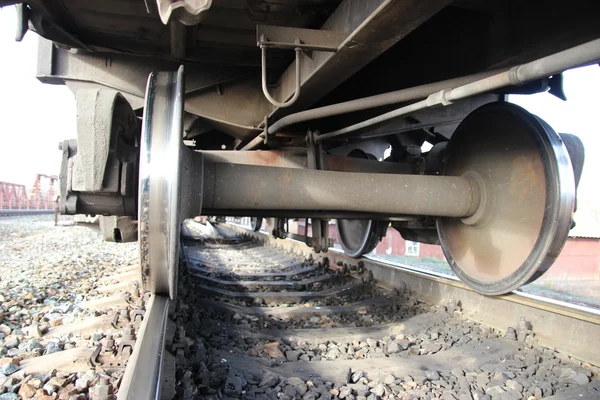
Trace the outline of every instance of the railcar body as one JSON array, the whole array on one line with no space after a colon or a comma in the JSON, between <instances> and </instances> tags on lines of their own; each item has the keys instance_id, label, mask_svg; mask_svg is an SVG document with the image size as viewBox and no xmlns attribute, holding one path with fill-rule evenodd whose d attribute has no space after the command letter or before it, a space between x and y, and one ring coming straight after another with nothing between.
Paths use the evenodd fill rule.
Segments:
<instances>
[{"instance_id":1,"label":"railcar body","mask_svg":"<svg viewBox=\"0 0 600 400\"><path fill-rule=\"evenodd\" d=\"M29 28L40 35L38 77L44 83L67 85L77 97L77 139L62 142L61 212L105 215L104 229L122 238L138 224L142 266L147 289L176 298L179 226L181 219L197 215L254 217L257 230L262 218L271 218L273 234L286 236L286 218L311 218L312 236L303 239L318 251L329 248L327 222L336 218L342 249L355 258L373 249L390 224L409 240L441 245L452 268L467 285L484 294L503 294L539 277L551 265L567 239L575 206L576 187L583 164L583 147L575 135L558 134L542 119L506 101L510 93L530 94L545 91L563 99L561 72L600 61L600 3L596 1L444 0L194 0L60 1L33 0L17 5L19 41ZM0 5L16 3L0 0Z\"/></svg>"}]
</instances>

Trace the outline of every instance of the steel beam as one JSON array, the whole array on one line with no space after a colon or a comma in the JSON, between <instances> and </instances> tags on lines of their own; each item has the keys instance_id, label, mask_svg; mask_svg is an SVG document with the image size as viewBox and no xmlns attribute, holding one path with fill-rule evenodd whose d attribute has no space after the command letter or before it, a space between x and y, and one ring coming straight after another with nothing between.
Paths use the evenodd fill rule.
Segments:
<instances>
[{"instance_id":1,"label":"steel beam","mask_svg":"<svg viewBox=\"0 0 600 400\"><path fill-rule=\"evenodd\" d=\"M201 153L205 162L222 163L227 163L247 165L308 169L306 150L303 149L299 151L295 150L273 150L251 151L202 151ZM407 164L384 162L332 155L323 155L324 164L323 169L330 171L349 172L363 172L397 174L410 173L412 167Z\"/></svg>"},{"instance_id":2,"label":"steel beam","mask_svg":"<svg viewBox=\"0 0 600 400\"><path fill-rule=\"evenodd\" d=\"M114 89L123 93L128 99L133 96L143 101L147 80L150 73L157 70L172 70L177 68L181 63L164 60L118 54L94 53L80 50L70 51L55 47L51 41L40 37L38 47L38 54L37 77L42 83L55 84L77 83L82 84L95 84ZM194 93L215 85L220 84L237 79L248 74L248 69L239 67L232 67L209 65L196 65L186 71L186 94L189 96Z\"/></svg>"},{"instance_id":3,"label":"steel beam","mask_svg":"<svg viewBox=\"0 0 600 400\"><path fill-rule=\"evenodd\" d=\"M301 65L301 73L302 81L300 98L291 106L284 108L275 108L270 117L278 118L293 112L304 109L310 106L415 29L448 4L451 0L344 0L320 29L350 33L335 53L316 52L310 57L302 54ZM295 66L291 65L281 76L280 85L274 94L275 99L282 102L290 98L295 91Z\"/></svg>"}]
</instances>

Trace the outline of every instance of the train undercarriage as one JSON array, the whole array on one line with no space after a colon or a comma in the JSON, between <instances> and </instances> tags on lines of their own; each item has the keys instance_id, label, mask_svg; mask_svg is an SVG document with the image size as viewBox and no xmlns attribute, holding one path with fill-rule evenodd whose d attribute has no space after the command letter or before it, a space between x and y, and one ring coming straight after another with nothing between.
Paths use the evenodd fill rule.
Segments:
<instances>
[{"instance_id":1,"label":"train undercarriage","mask_svg":"<svg viewBox=\"0 0 600 400\"><path fill-rule=\"evenodd\" d=\"M256 230L263 218L274 218L274 234L286 236L285 219L310 218L313 233L303 240L320 252L329 249L328 220L335 220L343 251L354 258L371 251L391 224L407 240L441 245L450 266L465 284L484 295L504 294L538 278L550 267L567 239L576 206L576 187L583 167L584 149L576 135L558 134L540 118L507 101L507 95L547 92L564 99L561 72L600 61L600 4L592 1L546 2L443 0L315 1L133 1L119 2L63 1L61 7L42 0L17 5L21 39L28 28L40 34L38 78L44 83L65 84L76 94L78 139L62 141L61 213L106 215L105 227L120 242L138 228L142 270L147 290L176 298L180 222L197 215L254 217Z\"/></svg>"}]
</instances>

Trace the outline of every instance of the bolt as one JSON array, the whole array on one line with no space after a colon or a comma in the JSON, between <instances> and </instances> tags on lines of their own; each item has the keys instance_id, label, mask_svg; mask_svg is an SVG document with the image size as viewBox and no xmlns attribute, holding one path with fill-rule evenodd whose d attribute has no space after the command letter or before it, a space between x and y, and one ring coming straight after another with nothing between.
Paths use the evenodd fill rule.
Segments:
<instances>
[{"instance_id":1,"label":"bolt","mask_svg":"<svg viewBox=\"0 0 600 400\"><path fill-rule=\"evenodd\" d=\"M112 334L108 334L106 338L106 345L107 349L111 349L114 347L115 343L114 339Z\"/></svg>"},{"instance_id":2,"label":"bolt","mask_svg":"<svg viewBox=\"0 0 600 400\"><path fill-rule=\"evenodd\" d=\"M93 387L91 399L96 400L111 400L114 398L112 385L110 383L110 377L105 375L101 375L98 383Z\"/></svg>"},{"instance_id":3,"label":"bolt","mask_svg":"<svg viewBox=\"0 0 600 400\"><path fill-rule=\"evenodd\" d=\"M181 388L179 389L180 395L180 397L186 400L195 398L194 397L194 387L192 386L191 373L192 372L188 371L183 375L181 382Z\"/></svg>"},{"instance_id":4,"label":"bolt","mask_svg":"<svg viewBox=\"0 0 600 400\"><path fill-rule=\"evenodd\" d=\"M134 340L136 339L135 330L132 324L128 324L124 329L122 334L123 340Z\"/></svg>"},{"instance_id":5,"label":"bolt","mask_svg":"<svg viewBox=\"0 0 600 400\"><path fill-rule=\"evenodd\" d=\"M183 327L184 326L178 326L174 336L174 341L178 342L182 341L185 337L185 331Z\"/></svg>"},{"instance_id":6,"label":"bolt","mask_svg":"<svg viewBox=\"0 0 600 400\"><path fill-rule=\"evenodd\" d=\"M529 322L525 320L525 318L521 316L518 325L518 330L523 331L529 330L531 329L530 326L531 326Z\"/></svg>"}]
</instances>

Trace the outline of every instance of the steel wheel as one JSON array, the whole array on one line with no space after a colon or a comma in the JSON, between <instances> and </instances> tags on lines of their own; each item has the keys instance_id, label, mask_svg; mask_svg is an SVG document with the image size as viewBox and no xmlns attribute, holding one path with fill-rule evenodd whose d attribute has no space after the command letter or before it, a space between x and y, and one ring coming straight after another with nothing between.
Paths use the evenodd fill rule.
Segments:
<instances>
[{"instance_id":1,"label":"steel wheel","mask_svg":"<svg viewBox=\"0 0 600 400\"><path fill-rule=\"evenodd\" d=\"M350 257L357 258L374 250L381 238L382 224L388 225L380 221L370 220L348 219L337 219L336 224L337 232L339 241L344 253Z\"/></svg>"},{"instance_id":2,"label":"steel wheel","mask_svg":"<svg viewBox=\"0 0 600 400\"><path fill-rule=\"evenodd\" d=\"M459 278L469 286L484 294L494 295L506 293L538 278L551 266L567 239L575 200L575 189L573 172L567 150L559 136L542 120L519 107L508 103L495 103L483 106L472 113L461 123L451 139L448 149L449 159L445 166L444 175L454 176L467 175L476 176L483 190L480 210L474 216L464 219L440 218L437 223L441 246L450 265Z\"/></svg>"},{"instance_id":3,"label":"steel wheel","mask_svg":"<svg viewBox=\"0 0 600 400\"><path fill-rule=\"evenodd\" d=\"M258 232L260 229L262 225L263 219L262 217L251 217L251 227L254 232Z\"/></svg>"},{"instance_id":4,"label":"steel wheel","mask_svg":"<svg viewBox=\"0 0 600 400\"><path fill-rule=\"evenodd\" d=\"M180 193L182 145L183 88L184 80L182 66L177 72L153 72L148 79L145 102L140 148L139 221L139 236L140 258L145 289L155 294L167 295L173 300L177 295L177 280L179 259L180 209Z\"/></svg>"},{"instance_id":5,"label":"steel wheel","mask_svg":"<svg viewBox=\"0 0 600 400\"><path fill-rule=\"evenodd\" d=\"M337 236L344 253L350 257L357 258L374 250L384 233L389 223L373 220L349 219L337 219L336 224ZM376 157L359 149L354 149L348 155L348 157L376 160Z\"/></svg>"}]
</instances>

